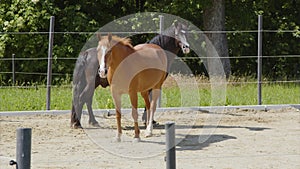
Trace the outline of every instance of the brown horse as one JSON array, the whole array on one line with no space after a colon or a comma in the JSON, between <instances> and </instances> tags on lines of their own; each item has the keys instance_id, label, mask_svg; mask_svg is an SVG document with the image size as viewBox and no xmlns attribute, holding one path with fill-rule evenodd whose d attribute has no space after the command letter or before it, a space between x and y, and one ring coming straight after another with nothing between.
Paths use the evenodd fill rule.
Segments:
<instances>
[{"instance_id":1,"label":"brown horse","mask_svg":"<svg viewBox=\"0 0 300 169\"><path fill-rule=\"evenodd\" d=\"M167 65L167 61L165 53L158 45L152 44L143 44L137 51L131 44L130 39L126 38L122 38L110 35L103 37L98 36L99 40L97 50L98 50L99 72L100 77L103 78L107 77L110 87L115 106L117 123L117 132L116 141L121 141L121 136L122 132L121 125L121 94L129 94L132 107L132 115L134 122L134 128L135 132L134 141L140 141L140 132L138 124L137 99L138 99L137 93L140 92L144 100L147 111L147 120L146 137L152 136L153 124L153 117L156 107L157 100L160 94L161 87L166 77ZM148 94L149 89L153 91L152 99L150 104Z\"/></svg>"}]
</instances>

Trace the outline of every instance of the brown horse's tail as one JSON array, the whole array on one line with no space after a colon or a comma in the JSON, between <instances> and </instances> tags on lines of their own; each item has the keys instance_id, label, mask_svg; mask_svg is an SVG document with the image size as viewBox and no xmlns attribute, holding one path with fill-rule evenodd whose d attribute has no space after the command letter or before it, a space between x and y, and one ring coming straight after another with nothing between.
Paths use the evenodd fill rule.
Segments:
<instances>
[{"instance_id":1,"label":"brown horse's tail","mask_svg":"<svg viewBox=\"0 0 300 169\"><path fill-rule=\"evenodd\" d=\"M71 127L76 128L81 128L80 119L79 114L80 116L80 113L75 111L77 106L78 108L80 100L79 99L80 95L84 89L86 85L86 80L84 71L86 68L86 59L88 55L88 52L83 52L82 54L81 52L76 62L73 74L73 91L72 89L73 95L72 103L71 118Z\"/></svg>"}]
</instances>

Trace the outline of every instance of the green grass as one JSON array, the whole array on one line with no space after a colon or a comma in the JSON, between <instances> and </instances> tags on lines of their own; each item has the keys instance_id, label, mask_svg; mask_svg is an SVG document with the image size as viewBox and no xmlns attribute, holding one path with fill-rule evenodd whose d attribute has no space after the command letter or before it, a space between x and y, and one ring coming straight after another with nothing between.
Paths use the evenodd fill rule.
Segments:
<instances>
[{"instance_id":1,"label":"green grass","mask_svg":"<svg viewBox=\"0 0 300 169\"><path fill-rule=\"evenodd\" d=\"M4 111L33 110L45 110L46 108L46 92L47 92L46 88L42 87L38 88L1 88L0 91L0 111ZM51 89L51 109L62 110L66 110L71 108L72 93L72 89L70 88L59 88L55 87Z\"/></svg>"},{"instance_id":2,"label":"green grass","mask_svg":"<svg viewBox=\"0 0 300 169\"><path fill-rule=\"evenodd\" d=\"M262 104L300 104L300 85L298 84L263 84L262 87ZM227 95L226 104L229 105L256 105L257 103L257 85L255 84L250 84L244 85L245 84L241 85L235 86L231 85L230 84L227 88Z\"/></svg>"},{"instance_id":3,"label":"green grass","mask_svg":"<svg viewBox=\"0 0 300 169\"><path fill-rule=\"evenodd\" d=\"M39 87L37 88L0 88L0 111L17 111L40 110L46 110L46 87ZM162 94L162 107L200 106L208 106L212 104L210 84L199 84L198 91L188 86L179 88L178 86L173 84L174 85L165 85ZM300 84L263 84L262 87L262 104L300 104ZM257 88L256 84L250 83L245 83L236 85L230 84L226 86L226 99L216 98L214 99L221 99L220 105L257 105ZM71 110L72 95L72 91L71 87L53 87L51 90L51 110ZM109 88L104 89L99 87L95 92L94 96L93 105L93 109L114 108ZM125 94L122 98L122 107L130 107L129 97ZM139 95L139 107L143 107L144 105L143 99ZM199 96L199 99L194 98ZM216 95L218 98L218 91ZM182 99L183 95L185 99Z\"/></svg>"}]
</instances>

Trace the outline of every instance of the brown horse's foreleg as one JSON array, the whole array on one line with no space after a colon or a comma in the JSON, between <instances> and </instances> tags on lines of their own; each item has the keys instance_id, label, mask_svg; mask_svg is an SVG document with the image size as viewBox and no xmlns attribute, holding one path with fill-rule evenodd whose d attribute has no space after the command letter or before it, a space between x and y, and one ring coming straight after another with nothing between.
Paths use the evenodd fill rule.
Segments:
<instances>
[{"instance_id":1,"label":"brown horse's foreleg","mask_svg":"<svg viewBox=\"0 0 300 169\"><path fill-rule=\"evenodd\" d=\"M130 92L129 94L132 106L132 117L134 121L134 128L135 132L134 141L136 142L140 141L140 130L138 124L138 119L137 104L137 92Z\"/></svg>"},{"instance_id":2,"label":"brown horse's foreleg","mask_svg":"<svg viewBox=\"0 0 300 169\"><path fill-rule=\"evenodd\" d=\"M114 101L116 113L117 126L117 130L116 141L119 142L121 141L122 130L121 125L121 95L117 94L112 91L112 96Z\"/></svg>"},{"instance_id":3,"label":"brown horse's foreleg","mask_svg":"<svg viewBox=\"0 0 300 169\"><path fill-rule=\"evenodd\" d=\"M121 114L120 110L117 110L116 108L116 113L117 127L117 132L116 139L119 143L121 140L122 131L121 124Z\"/></svg>"},{"instance_id":4,"label":"brown horse's foreleg","mask_svg":"<svg viewBox=\"0 0 300 169\"><path fill-rule=\"evenodd\" d=\"M139 142L140 140L140 130L138 124L138 122L134 122L135 135L134 138L133 142Z\"/></svg>"}]
</instances>

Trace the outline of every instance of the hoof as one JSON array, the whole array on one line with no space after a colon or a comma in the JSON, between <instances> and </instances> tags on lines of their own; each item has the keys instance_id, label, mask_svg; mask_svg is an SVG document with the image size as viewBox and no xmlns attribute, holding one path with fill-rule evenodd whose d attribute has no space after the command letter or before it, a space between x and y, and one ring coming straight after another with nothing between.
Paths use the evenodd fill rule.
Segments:
<instances>
[{"instance_id":1,"label":"hoof","mask_svg":"<svg viewBox=\"0 0 300 169\"><path fill-rule=\"evenodd\" d=\"M151 137L152 136L152 132L148 131L146 131L145 137L148 138L146 137Z\"/></svg>"},{"instance_id":2,"label":"hoof","mask_svg":"<svg viewBox=\"0 0 300 169\"><path fill-rule=\"evenodd\" d=\"M139 138L134 138L132 142L135 143L137 143L141 141L141 139Z\"/></svg>"},{"instance_id":3,"label":"hoof","mask_svg":"<svg viewBox=\"0 0 300 169\"><path fill-rule=\"evenodd\" d=\"M76 129L83 129L83 127L79 124L73 123L72 125L71 123L71 128Z\"/></svg>"},{"instance_id":4,"label":"hoof","mask_svg":"<svg viewBox=\"0 0 300 169\"><path fill-rule=\"evenodd\" d=\"M152 122L153 126L159 126L159 123L157 121L154 120L152 121L153 123ZM145 127L147 127L147 124L144 120L143 124L144 122Z\"/></svg>"},{"instance_id":5,"label":"hoof","mask_svg":"<svg viewBox=\"0 0 300 169\"><path fill-rule=\"evenodd\" d=\"M89 122L89 126L90 125L94 127L100 127L99 123L96 121L92 122Z\"/></svg>"},{"instance_id":6,"label":"hoof","mask_svg":"<svg viewBox=\"0 0 300 169\"><path fill-rule=\"evenodd\" d=\"M154 127L158 127L159 125L159 123L155 121L153 121L153 125ZM155 123L154 124L154 122L155 122Z\"/></svg>"},{"instance_id":7,"label":"hoof","mask_svg":"<svg viewBox=\"0 0 300 169\"><path fill-rule=\"evenodd\" d=\"M111 116L111 114L109 110L107 110L107 111L103 113L103 117L105 118L109 118L107 117Z\"/></svg>"}]
</instances>

